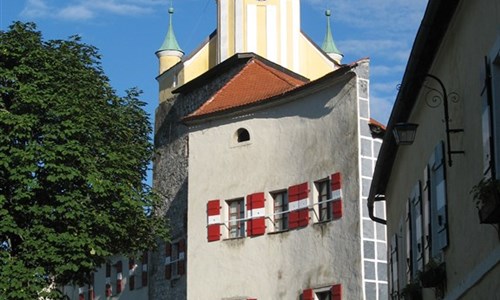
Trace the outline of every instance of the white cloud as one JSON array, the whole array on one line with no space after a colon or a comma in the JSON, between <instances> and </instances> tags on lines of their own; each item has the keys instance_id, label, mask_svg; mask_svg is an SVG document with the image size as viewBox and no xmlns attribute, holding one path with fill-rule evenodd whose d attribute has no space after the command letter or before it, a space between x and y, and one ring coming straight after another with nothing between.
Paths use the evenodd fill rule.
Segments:
<instances>
[{"instance_id":1,"label":"white cloud","mask_svg":"<svg viewBox=\"0 0 500 300\"><path fill-rule=\"evenodd\" d=\"M21 15L26 17L33 18L44 17L48 15L50 11L49 7L48 6L45 2L44 0L28 0L24 8L21 12Z\"/></svg>"},{"instance_id":2,"label":"white cloud","mask_svg":"<svg viewBox=\"0 0 500 300\"><path fill-rule=\"evenodd\" d=\"M418 26L422 16L422 9L427 5L427 0L337 0L333 1L319 0L304 0L312 6L324 10L325 4L331 7L333 19L348 25L365 30L373 34L381 34L385 35L398 34L402 32L412 32ZM380 32L383 27L384 32Z\"/></svg>"},{"instance_id":3,"label":"white cloud","mask_svg":"<svg viewBox=\"0 0 500 300\"><path fill-rule=\"evenodd\" d=\"M398 74L402 73L405 69L405 65L401 64L396 64L398 65L390 65L392 66L384 65L376 65L370 66L370 73L375 76L384 76L393 75L394 73L398 73Z\"/></svg>"},{"instance_id":4,"label":"white cloud","mask_svg":"<svg viewBox=\"0 0 500 300\"><path fill-rule=\"evenodd\" d=\"M140 2L142 3L129 4L121 2L117 2L113 0L96 0L90 1L83 2L91 9L122 15L127 15L142 14L152 12L152 9L143 1L131 1L134 2Z\"/></svg>"},{"instance_id":5,"label":"white cloud","mask_svg":"<svg viewBox=\"0 0 500 300\"><path fill-rule=\"evenodd\" d=\"M399 64L406 63L411 45L408 45L407 41L400 39L365 39L361 40L341 40L342 50L344 53L348 53L354 56L359 57L366 56L367 52L371 57L376 56L383 57L385 60L397 62Z\"/></svg>"},{"instance_id":6,"label":"white cloud","mask_svg":"<svg viewBox=\"0 0 500 300\"><path fill-rule=\"evenodd\" d=\"M379 83L373 83L370 85L370 89L371 93L376 95L393 96L397 94L400 82L398 81L385 81L387 82Z\"/></svg>"},{"instance_id":7,"label":"white cloud","mask_svg":"<svg viewBox=\"0 0 500 300\"><path fill-rule=\"evenodd\" d=\"M69 6L62 9L58 11L56 15L53 15L59 18L60 18L68 20L83 20L92 19L95 15L93 11L87 7L82 5L76 5L74 6Z\"/></svg>"},{"instance_id":8,"label":"white cloud","mask_svg":"<svg viewBox=\"0 0 500 300\"><path fill-rule=\"evenodd\" d=\"M52 18L70 20L87 20L96 18L99 14L131 15L142 15L154 12L154 6L161 5L165 5L165 1L161 0L125 0L121 1L113 0L73 0L69 1L55 0L28 0L21 15L32 18Z\"/></svg>"}]
</instances>

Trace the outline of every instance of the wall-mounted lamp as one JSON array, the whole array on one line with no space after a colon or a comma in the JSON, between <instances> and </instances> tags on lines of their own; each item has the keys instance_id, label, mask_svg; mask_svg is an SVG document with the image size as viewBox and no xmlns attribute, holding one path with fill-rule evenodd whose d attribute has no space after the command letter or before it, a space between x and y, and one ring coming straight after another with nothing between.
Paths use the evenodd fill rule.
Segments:
<instances>
[{"instance_id":1,"label":"wall-mounted lamp","mask_svg":"<svg viewBox=\"0 0 500 300\"><path fill-rule=\"evenodd\" d=\"M398 123L394 125L393 130L393 134L397 145L410 145L414 142L418 125L419 124L409 123Z\"/></svg>"},{"instance_id":2,"label":"wall-mounted lamp","mask_svg":"<svg viewBox=\"0 0 500 300\"><path fill-rule=\"evenodd\" d=\"M459 150L452 150L450 134L457 133L465 131L460 128L450 128L449 107L448 109L449 104L448 100L449 96L453 102L458 102L458 94L454 93L448 94L445 87L443 83L437 76L430 74L425 74L420 78L430 78L434 80L438 83L441 90L437 90L433 88L427 87L437 92L439 96L432 97L431 102L432 103L426 102L428 106L434 108L438 106L442 99L444 111L444 119L445 127L447 152L448 156L448 164L451 168L452 164L452 154L463 154L466 152ZM402 137L399 132L398 125L402 124L400 122L394 126L393 133L396 139L396 143L399 145L409 145L413 142L401 142ZM413 135L415 135L416 126L415 125ZM399 135L399 143L398 138L396 131L398 131ZM410 124L404 124L404 125L408 126Z\"/></svg>"}]
</instances>

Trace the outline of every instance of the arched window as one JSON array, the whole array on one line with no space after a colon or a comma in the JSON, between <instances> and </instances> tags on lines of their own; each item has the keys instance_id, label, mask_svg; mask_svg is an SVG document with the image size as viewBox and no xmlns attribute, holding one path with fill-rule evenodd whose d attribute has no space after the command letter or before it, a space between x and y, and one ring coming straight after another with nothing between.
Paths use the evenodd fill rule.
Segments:
<instances>
[{"instance_id":1,"label":"arched window","mask_svg":"<svg viewBox=\"0 0 500 300\"><path fill-rule=\"evenodd\" d=\"M239 143L243 142L248 141L250 140L250 136L249 131L243 128L239 128L236 133L237 137L237 142Z\"/></svg>"}]
</instances>

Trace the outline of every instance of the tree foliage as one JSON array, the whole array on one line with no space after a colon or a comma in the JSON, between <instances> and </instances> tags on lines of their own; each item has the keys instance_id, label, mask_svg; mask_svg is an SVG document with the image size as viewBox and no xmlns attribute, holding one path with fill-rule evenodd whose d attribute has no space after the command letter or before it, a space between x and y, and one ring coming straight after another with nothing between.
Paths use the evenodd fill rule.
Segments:
<instances>
[{"instance_id":1,"label":"tree foliage","mask_svg":"<svg viewBox=\"0 0 500 300\"><path fill-rule=\"evenodd\" d=\"M90 274L110 256L119 253L131 255L155 246L157 238L167 238L165 222L154 213L145 213L145 207L155 207L157 199L144 183L152 151L150 137L151 127L136 89L128 90L126 96L120 98L111 87L100 65L100 57L96 48L82 42L77 35L65 40L44 41L35 24L15 22L5 31L0 32L0 299L36 299L41 296L54 297L46 287L71 283L83 284L88 282Z\"/></svg>"}]
</instances>

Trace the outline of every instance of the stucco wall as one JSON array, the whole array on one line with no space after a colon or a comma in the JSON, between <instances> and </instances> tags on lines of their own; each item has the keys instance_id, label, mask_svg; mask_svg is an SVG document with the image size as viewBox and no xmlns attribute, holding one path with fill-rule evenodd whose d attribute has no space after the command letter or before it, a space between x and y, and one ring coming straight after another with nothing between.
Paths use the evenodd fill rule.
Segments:
<instances>
[{"instance_id":1,"label":"stucco wall","mask_svg":"<svg viewBox=\"0 0 500 300\"><path fill-rule=\"evenodd\" d=\"M481 116L482 112L481 93L484 83L480 76L484 71L484 59L500 36L500 2L492 0L487 1L461 1L438 53L430 73L437 76L443 81L448 93L456 92L459 97L458 103L450 102L450 128L463 128L465 132L456 134L452 138L452 150L464 150L465 154L456 154L452 156L453 166L446 166L447 186L449 246L445 250L447 278L447 295L452 299L460 295L468 288L471 278L480 273L477 268L489 255L500 247L498 232L492 226L479 224L478 214L470 192L472 188L483 176ZM429 89L424 88L409 121L419 124L416 140L412 146L400 146L397 155L386 193L388 214L388 234L400 233L399 226L404 217L406 201L412 188L418 180L423 180L423 171L434 147L441 140L446 141L442 102L437 108L431 108L425 103ZM483 279L481 284L473 285L464 299L491 299L491 296L500 294L500 287L484 284L489 279ZM434 292L424 291L429 300L434 298ZM485 276L494 276L499 273L497 265L495 270ZM439 88L431 78L428 83L431 87Z\"/></svg>"},{"instance_id":2,"label":"stucco wall","mask_svg":"<svg viewBox=\"0 0 500 300\"><path fill-rule=\"evenodd\" d=\"M356 77L350 77L349 82L338 82L325 89L288 103L229 119L211 121L191 128L189 136L189 157L188 258L188 299L217 299L239 296L255 297L259 299L297 299L303 289L342 283L346 299L362 299L362 289L359 208L358 126ZM311 224L305 228L251 238L227 239L226 229L222 228L223 240L207 243L207 202L212 199L221 199L222 219L227 219L227 207L224 201L245 196L257 192L266 192L266 214L272 213L272 201L269 192L287 188L292 185L308 181L310 187L309 200L313 199L315 181L326 177L335 172L341 172L343 177L343 200L344 216L339 220L321 224ZM234 141L234 134L240 128L245 128L250 132L251 140L240 144ZM267 230L273 229L272 224L267 220Z\"/></svg>"},{"instance_id":3,"label":"stucco wall","mask_svg":"<svg viewBox=\"0 0 500 300\"><path fill-rule=\"evenodd\" d=\"M159 212L166 217L169 224L171 240L185 238L187 233L186 215L187 209L188 144L187 128L180 120L195 110L234 75L243 65L237 64L232 68L222 75L208 81L206 86L193 87L190 91L162 101L156 110L155 119L155 155L153 167L153 187L164 202L164 206L159 208ZM165 280L165 245L163 244L157 250L151 253L149 292L149 299L186 299L186 276L169 280ZM189 264L189 256L186 263Z\"/></svg>"}]
</instances>

